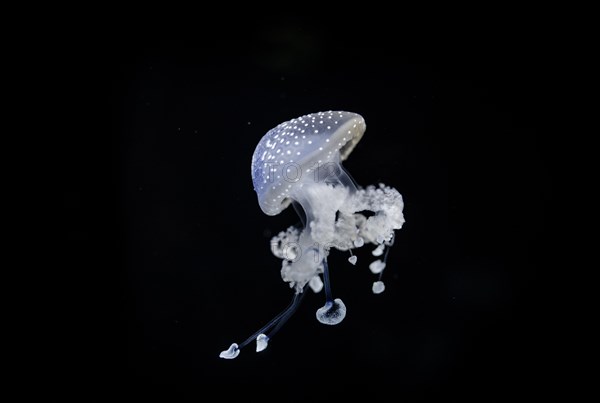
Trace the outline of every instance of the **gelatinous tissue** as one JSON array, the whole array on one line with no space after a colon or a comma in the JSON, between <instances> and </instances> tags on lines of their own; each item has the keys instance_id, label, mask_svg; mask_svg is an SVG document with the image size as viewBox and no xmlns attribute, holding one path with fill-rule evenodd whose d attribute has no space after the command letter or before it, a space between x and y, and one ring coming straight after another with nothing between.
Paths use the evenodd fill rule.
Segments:
<instances>
[{"instance_id":1,"label":"gelatinous tissue","mask_svg":"<svg viewBox=\"0 0 600 403\"><path fill-rule=\"evenodd\" d=\"M231 359L237 357L241 349L256 340L256 351L263 351L272 337L294 313L309 287L316 293L324 289L326 303L316 311L316 320L327 325L339 324L346 315L346 306L342 300L332 295L327 258L332 249L350 252L348 260L352 265L360 264L351 250L373 244L372 255L377 258L368 265L371 272L378 275L372 286L372 293L381 294L385 288L382 278L389 250L394 241L395 231L403 227L404 221L402 196L396 189L382 184L363 187L357 185L342 164L362 138L366 128L365 120L360 114L344 111L330 111L309 114L281 123L266 133L259 142L252 157L251 174L259 205L264 214L275 216L292 204L304 224L301 228L293 226L275 236L271 242L271 250L276 257L282 259L281 277L294 291L291 304L265 325L240 344L234 343L226 350L220 353L221 358Z\"/></svg>"}]
</instances>

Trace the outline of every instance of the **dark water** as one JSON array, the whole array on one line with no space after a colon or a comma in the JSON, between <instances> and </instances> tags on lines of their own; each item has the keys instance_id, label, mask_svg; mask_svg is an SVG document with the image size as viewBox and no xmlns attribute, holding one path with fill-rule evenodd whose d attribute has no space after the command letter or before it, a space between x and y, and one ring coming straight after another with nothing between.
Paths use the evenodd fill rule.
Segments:
<instances>
[{"instance_id":1,"label":"dark water","mask_svg":"<svg viewBox=\"0 0 600 403\"><path fill-rule=\"evenodd\" d=\"M550 212L549 199L552 189L542 126L547 93L537 54L528 45L528 36L518 40L488 33L481 37L422 39L419 45L390 30L380 35L343 35L331 27L298 23L255 27L245 33L181 41L125 40L105 45L102 65L89 68L106 80L109 131L94 139L109 146L90 176L77 171L65 194L74 218L69 222L73 244L99 266L80 293L98 291L90 310L72 306L90 324L79 344L96 346L89 357L75 357L75 368L91 366L87 393L139 397L162 396L170 400L199 399L220 390L225 397L285 401L316 401L353 396L360 391L372 394L373 399L457 401L474 397L486 402L503 396L534 395L543 382L547 363L541 273L546 262L544 245ZM367 132L344 165L357 183L364 186L381 182L397 188L404 197L406 225L397 234L384 276L386 292L373 296L370 286L376 277L367 270L368 250L359 250L356 268L347 263L347 255L334 251L329 260L334 296L342 298L348 310L346 319L334 328L317 323L314 311L323 305L323 294L310 296L260 355L248 347L232 362L217 357L233 341L240 342L288 304L293 293L279 278L280 260L270 254L269 237L300 221L292 207L272 218L260 211L250 178L250 162L255 145L268 130L279 123L304 114L334 109L358 112L366 119ZM98 150L90 138L76 141L83 151ZM108 189L99 195L94 173L103 179ZM87 164L86 152L75 155L79 164Z\"/></svg>"}]
</instances>

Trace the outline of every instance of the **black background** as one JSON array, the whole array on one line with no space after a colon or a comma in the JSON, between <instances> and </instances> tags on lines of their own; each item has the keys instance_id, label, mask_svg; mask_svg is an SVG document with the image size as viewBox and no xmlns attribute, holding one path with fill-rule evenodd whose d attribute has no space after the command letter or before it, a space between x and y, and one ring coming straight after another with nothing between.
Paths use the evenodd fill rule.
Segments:
<instances>
[{"instance_id":1,"label":"black background","mask_svg":"<svg viewBox=\"0 0 600 403\"><path fill-rule=\"evenodd\" d=\"M464 33L404 34L391 27L342 29L337 26L290 18L265 24L248 24L238 31L201 32L184 40L157 40L142 36L100 41L98 55L81 61L81 82L94 81L106 96L94 99L101 113L97 133L73 140L73 165L64 193L69 243L95 267L75 291L92 309L74 308L83 325L82 338L70 340L78 352L73 361L84 394L197 400L216 392L225 400L313 401L349 397L364 391L375 400L396 399L457 401L472 398L486 401L515 396L534 396L553 390L546 382L550 372L541 276L544 264L552 183L547 154L547 108L551 96L545 64L545 48L535 33L521 27L518 34L483 24ZM352 268L345 254L334 251L329 259L334 295L343 299L349 311L341 325L327 328L316 321L314 311L323 304L323 295L309 294L298 311L260 355L247 346L236 360L222 360L217 355L235 341L240 342L287 305L293 293L279 276L280 261L269 252L269 237L299 221L292 209L272 218L262 214L250 181L250 162L255 145L266 132L279 123L304 114L328 110L349 110L363 115L368 131L344 165L361 186L382 182L398 189L405 199L405 225L390 252L383 295L372 295L369 250L357 250L358 264Z\"/></svg>"}]
</instances>

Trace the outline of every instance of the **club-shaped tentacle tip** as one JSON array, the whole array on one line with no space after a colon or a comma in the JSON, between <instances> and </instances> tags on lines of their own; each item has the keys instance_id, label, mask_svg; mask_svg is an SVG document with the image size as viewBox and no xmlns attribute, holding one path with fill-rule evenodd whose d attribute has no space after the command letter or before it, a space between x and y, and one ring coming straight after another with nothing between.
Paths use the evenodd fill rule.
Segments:
<instances>
[{"instance_id":1,"label":"club-shaped tentacle tip","mask_svg":"<svg viewBox=\"0 0 600 403\"><path fill-rule=\"evenodd\" d=\"M256 343L256 352L260 352L266 349L268 346L269 337L262 333L257 336Z\"/></svg>"},{"instance_id":2,"label":"club-shaped tentacle tip","mask_svg":"<svg viewBox=\"0 0 600 403\"><path fill-rule=\"evenodd\" d=\"M372 291L374 294L378 294L382 293L385 289L385 284L381 281L375 281L372 286Z\"/></svg>"},{"instance_id":3,"label":"club-shaped tentacle tip","mask_svg":"<svg viewBox=\"0 0 600 403\"><path fill-rule=\"evenodd\" d=\"M369 267L370 271L375 274L379 274L380 273L385 269L386 265L387 264L379 259L374 261L369 265Z\"/></svg>"},{"instance_id":4,"label":"club-shaped tentacle tip","mask_svg":"<svg viewBox=\"0 0 600 403\"><path fill-rule=\"evenodd\" d=\"M346 314L346 308L344 304L341 299L337 298L333 301L329 301L322 307L317 310L316 315L318 321L324 324L330 325L334 325L338 324L345 318Z\"/></svg>"},{"instance_id":5,"label":"club-shaped tentacle tip","mask_svg":"<svg viewBox=\"0 0 600 403\"><path fill-rule=\"evenodd\" d=\"M239 354L240 350L237 343L232 343L229 349L225 350L220 353L219 357L225 359L232 359L236 358Z\"/></svg>"}]
</instances>

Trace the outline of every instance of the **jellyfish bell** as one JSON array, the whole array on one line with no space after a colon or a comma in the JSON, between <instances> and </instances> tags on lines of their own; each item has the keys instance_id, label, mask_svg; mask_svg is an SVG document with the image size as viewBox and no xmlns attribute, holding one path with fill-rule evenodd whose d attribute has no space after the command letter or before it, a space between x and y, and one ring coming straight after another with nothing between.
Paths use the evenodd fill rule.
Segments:
<instances>
[{"instance_id":1,"label":"jellyfish bell","mask_svg":"<svg viewBox=\"0 0 600 403\"><path fill-rule=\"evenodd\" d=\"M349 186L353 186L352 181L341 167L340 162L346 159L363 136L366 126L364 119L359 114L348 112L318 112L320 113L306 115L280 124L266 133L258 144L252 158L251 168L253 185L257 194L259 205L266 215L276 215L285 209L296 196L302 195L304 186L311 182L315 184L332 183L338 180Z\"/></svg>"},{"instance_id":2,"label":"jellyfish bell","mask_svg":"<svg viewBox=\"0 0 600 403\"><path fill-rule=\"evenodd\" d=\"M344 251L350 251L369 243L375 244L382 251L393 243L394 231L401 228L404 222L402 197L396 189L383 185L362 188L355 183L342 164L362 138L367 126L363 117L357 113L342 111L329 111L305 115L282 123L267 132L259 142L252 157L251 174L259 205L263 212L270 216L277 215L293 203L305 224L303 228L290 227L273 238L271 244L272 253L282 260L281 277L295 291L292 303L283 311L244 342L232 346L221 354L221 358L235 358L243 347L253 341L257 341L257 352L267 348L267 343L295 311L304 295L307 284L317 293L323 287L325 291L325 305L317 310L316 317L322 324L333 325L340 323L346 317L346 307L340 298L333 298L327 258L332 248ZM389 247L381 265L377 264L380 283ZM356 257L349 262L356 264Z\"/></svg>"},{"instance_id":3,"label":"jellyfish bell","mask_svg":"<svg viewBox=\"0 0 600 403\"><path fill-rule=\"evenodd\" d=\"M365 132L366 126L364 119L358 114L350 112L336 112L332 111L306 115L280 124L268 132L259 142L254 153L251 166L252 178L259 205L266 215L277 215L295 201L300 207L307 225L297 240L302 255L289 264L284 265L282 275L300 292L304 287L318 272L321 261L318 257L328 254L328 245L339 242L331 224L335 222L336 214L347 198L357 190L353 181L341 164L350 154Z\"/></svg>"}]
</instances>

